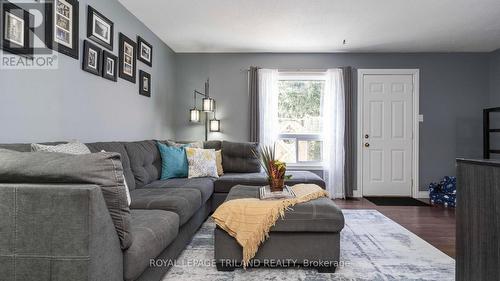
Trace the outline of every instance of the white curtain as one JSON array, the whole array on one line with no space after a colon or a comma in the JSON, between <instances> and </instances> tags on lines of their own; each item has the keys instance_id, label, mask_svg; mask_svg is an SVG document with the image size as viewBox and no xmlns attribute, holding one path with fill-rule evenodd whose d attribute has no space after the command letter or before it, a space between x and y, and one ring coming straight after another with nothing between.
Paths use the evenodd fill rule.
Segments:
<instances>
[{"instance_id":1,"label":"white curtain","mask_svg":"<svg viewBox=\"0 0 500 281\"><path fill-rule=\"evenodd\" d=\"M325 87L325 94L323 102L323 106L324 126L323 130L324 144L324 160L325 164L324 171L324 179L327 186L327 190L332 198L345 198L344 179L345 155L344 141L345 129L345 103L343 69L328 69Z\"/></svg>"},{"instance_id":2,"label":"white curtain","mask_svg":"<svg viewBox=\"0 0 500 281\"><path fill-rule=\"evenodd\" d=\"M259 104L259 118L260 122L259 135L259 143L266 145L273 146L278 137L279 132L278 119L278 70L274 69L258 69L258 82Z\"/></svg>"}]
</instances>

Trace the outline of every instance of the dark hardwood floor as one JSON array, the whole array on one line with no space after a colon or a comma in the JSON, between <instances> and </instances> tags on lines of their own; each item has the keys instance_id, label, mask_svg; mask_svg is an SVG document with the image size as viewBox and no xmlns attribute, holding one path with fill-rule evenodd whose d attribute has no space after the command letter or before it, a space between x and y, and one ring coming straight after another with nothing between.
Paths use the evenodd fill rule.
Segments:
<instances>
[{"instance_id":1,"label":"dark hardwood floor","mask_svg":"<svg viewBox=\"0 0 500 281\"><path fill-rule=\"evenodd\" d=\"M363 198L348 200L334 200L337 205L343 209L374 209L378 211L399 224L434 246L451 257L455 259L455 209L435 206L425 206L421 207L409 206L378 206Z\"/></svg>"}]
</instances>

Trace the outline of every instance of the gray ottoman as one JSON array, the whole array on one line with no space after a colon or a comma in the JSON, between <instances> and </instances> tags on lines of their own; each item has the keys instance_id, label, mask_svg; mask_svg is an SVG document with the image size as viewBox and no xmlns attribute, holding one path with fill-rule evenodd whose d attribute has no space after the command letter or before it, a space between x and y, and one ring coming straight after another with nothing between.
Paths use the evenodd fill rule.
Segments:
<instances>
[{"instance_id":1,"label":"gray ottoman","mask_svg":"<svg viewBox=\"0 0 500 281\"><path fill-rule=\"evenodd\" d=\"M287 211L283 220L279 219L276 224L271 230L268 240L261 244L255 257L249 264L253 267L263 266L270 267L296 267L300 266L317 268L319 272L334 272L339 262L340 246L340 232L344 226L344 218L340 209L329 198L321 198L304 203L295 205L292 210ZM241 266L242 256L242 248L235 239L218 227L215 230L215 258L218 271L231 271ZM258 187L238 185L232 188L225 201L242 198L258 198Z\"/></svg>"}]
</instances>

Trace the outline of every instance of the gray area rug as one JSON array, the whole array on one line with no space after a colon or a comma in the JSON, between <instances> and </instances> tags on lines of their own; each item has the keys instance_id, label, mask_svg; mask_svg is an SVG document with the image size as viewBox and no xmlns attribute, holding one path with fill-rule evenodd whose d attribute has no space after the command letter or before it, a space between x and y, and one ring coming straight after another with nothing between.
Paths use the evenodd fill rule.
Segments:
<instances>
[{"instance_id":1,"label":"gray area rug","mask_svg":"<svg viewBox=\"0 0 500 281\"><path fill-rule=\"evenodd\" d=\"M165 277L163 281L184 280L271 280L275 281L284 280L420 280L454 280L455 261L451 258L414 234L375 210L343 210L347 224L341 233L341 260L345 264L332 274L323 274L311 269L295 268L281 269L253 268L246 271L238 269L233 272L218 272L213 261L214 256L213 233L215 226L214 222L209 219L202 227Z\"/></svg>"}]
</instances>

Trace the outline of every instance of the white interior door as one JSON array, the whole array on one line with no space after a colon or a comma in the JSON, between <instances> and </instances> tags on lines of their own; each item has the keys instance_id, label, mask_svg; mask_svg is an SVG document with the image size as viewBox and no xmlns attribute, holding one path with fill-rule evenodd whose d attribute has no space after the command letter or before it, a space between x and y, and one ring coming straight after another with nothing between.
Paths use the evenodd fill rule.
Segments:
<instances>
[{"instance_id":1,"label":"white interior door","mask_svg":"<svg viewBox=\"0 0 500 281\"><path fill-rule=\"evenodd\" d=\"M362 161L362 190L364 196L412 196L413 118L413 110L414 80L412 74L364 74L361 88L362 100L362 141L361 145Z\"/></svg>"}]
</instances>

